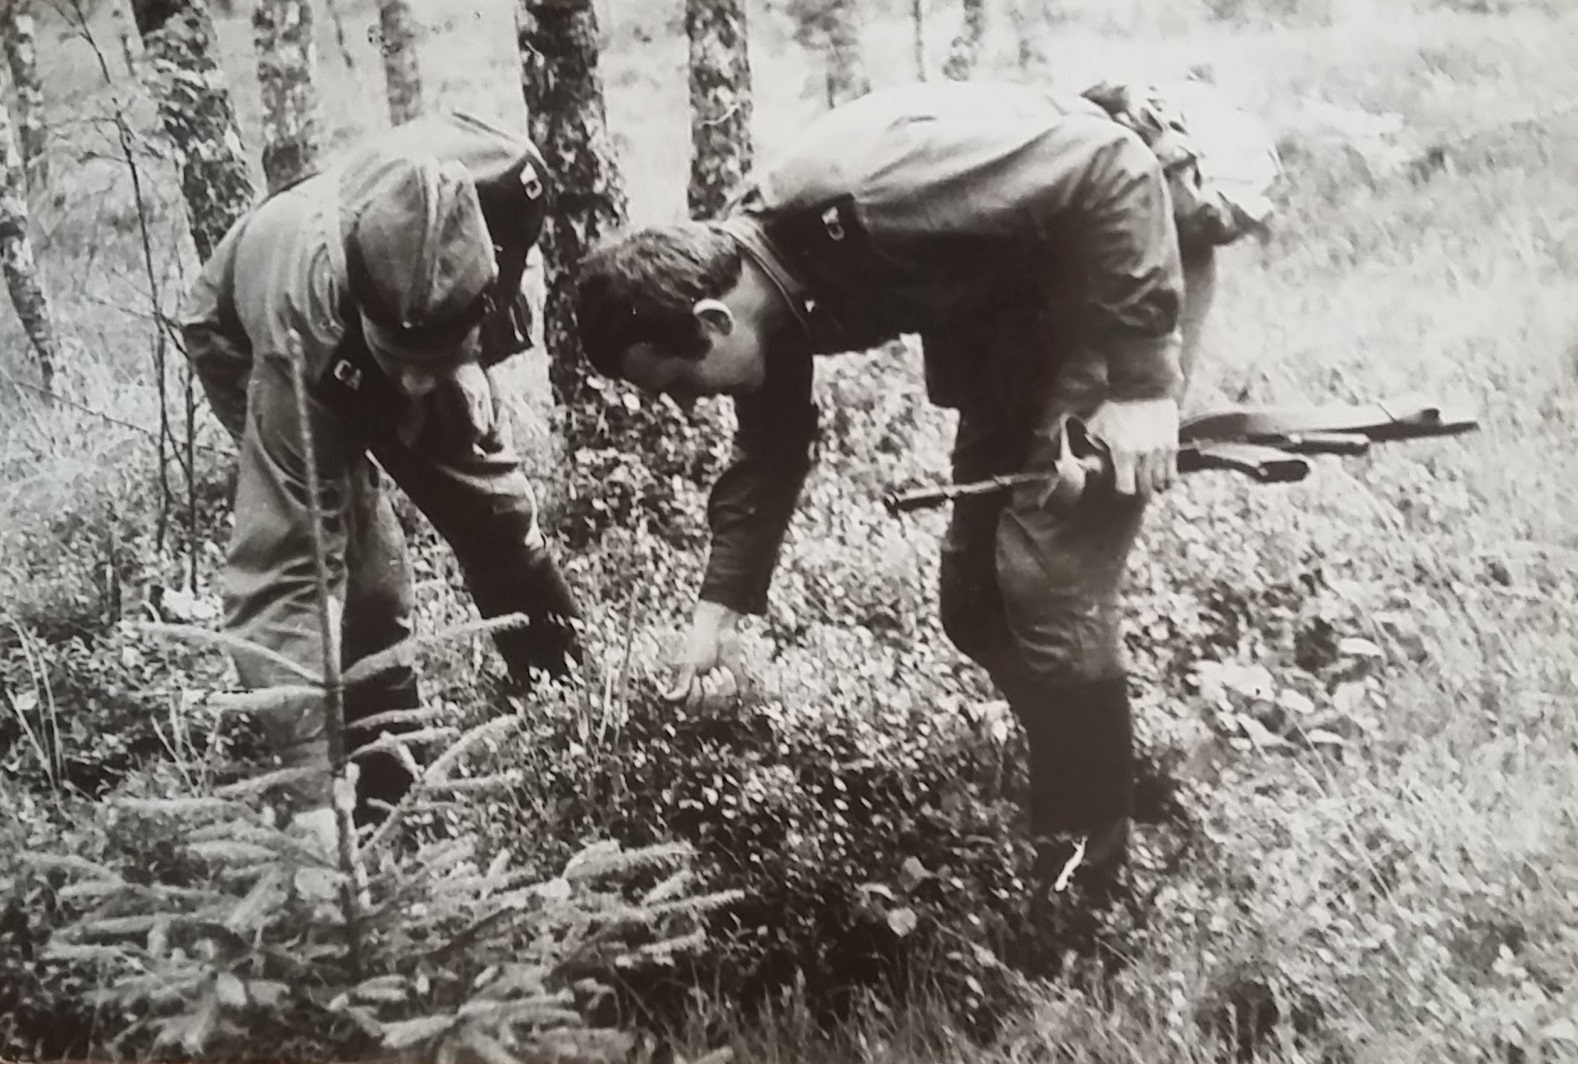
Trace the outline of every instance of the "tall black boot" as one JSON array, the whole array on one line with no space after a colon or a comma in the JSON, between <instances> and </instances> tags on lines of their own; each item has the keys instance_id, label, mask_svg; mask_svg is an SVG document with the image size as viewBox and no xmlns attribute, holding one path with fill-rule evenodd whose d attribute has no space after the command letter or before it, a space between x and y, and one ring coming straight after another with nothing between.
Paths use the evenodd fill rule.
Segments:
<instances>
[{"instance_id":1,"label":"tall black boot","mask_svg":"<svg viewBox=\"0 0 1580 1066\"><path fill-rule=\"evenodd\" d=\"M1034 876L1046 887L1062 889L1073 883L1095 888L1112 883L1123 865L1133 790L1133 738L1126 679L1121 677L1092 682L1027 684L1008 696L1026 734L1028 745L1029 810L1031 833L1040 850Z\"/></svg>"},{"instance_id":2,"label":"tall black boot","mask_svg":"<svg viewBox=\"0 0 1580 1066\"><path fill-rule=\"evenodd\" d=\"M384 732L397 736L420 727L413 724L388 725L372 729L359 728L359 723L375 715L391 711L414 710L420 706L416 674L408 668L400 668L383 677L348 690L345 695L346 749L352 750L374 741ZM358 771L356 795L355 820L359 826L380 821L388 812L384 805L396 806L411 788L413 777L394 752L377 752L356 757L355 762Z\"/></svg>"}]
</instances>

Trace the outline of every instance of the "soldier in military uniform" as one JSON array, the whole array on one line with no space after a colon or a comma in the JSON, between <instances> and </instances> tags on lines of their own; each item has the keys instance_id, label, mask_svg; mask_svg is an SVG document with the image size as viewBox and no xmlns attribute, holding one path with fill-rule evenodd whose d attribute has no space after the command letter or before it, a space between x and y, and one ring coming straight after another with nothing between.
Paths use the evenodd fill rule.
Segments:
<instances>
[{"instance_id":1,"label":"soldier in military uniform","mask_svg":"<svg viewBox=\"0 0 1580 1066\"><path fill-rule=\"evenodd\" d=\"M1086 437L1109 457L1113 479L1062 508L1042 485L957 501L943 546L940 611L951 641L988 671L1025 729L1030 759L1029 815L1043 887L1062 887L1074 877L1106 882L1123 857L1132 797L1132 725L1118 629L1117 589L1148 498L1175 480L1184 331L1193 341L1212 290L1212 233L1182 249L1164 166L1140 133L1117 119L1127 100L1110 92L1104 103L1006 84L944 82L883 89L820 116L751 182L727 219L632 230L592 251L577 278L578 321L585 352L598 371L677 398L730 394L739 418L735 457L711 491L711 551L671 696L693 698L713 670L740 671L738 628L743 616L764 611L771 573L809 464L819 418L811 394L814 355L869 348L904 332L921 334L929 398L960 413L953 474L961 482L1026 471L1052 473L1078 419Z\"/></svg>"},{"instance_id":2,"label":"soldier in military uniform","mask_svg":"<svg viewBox=\"0 0 1580 1066\"><path fill-rule=\"evenodd\" d=\"M454 549L474 599L485 618L522 611L531 624L494 638L514 678L526 684L535 672L564 675L579 652L571 623L579 612L539 530L532 493L518 457L505 445L490 366L527 346L520 287L526 257L544 218L544 164L528 140L466 115L428 117L363 141L327 169L269 197L232 227L192 287L181 315L187 353L219 418L240 445L234 528L223 578L225 629L323 677L307 468L294 394L293 365L306 381L333 605L343 613L339 657L346 666L412 634L413 586L403 535L382 484L381 471L398 484ZM265 715L265 736L286 766L328 767L322 709L304 708ZM346 692L347 720L418 706L416 676L400 668ZM360 764L362 816L398 798L410 781L396 759L385 754ZM256 688L300 680L264 655L237 654L242 684ZM303 820L327 820L328 773L296 797Z\"/></svg>"}]
</instances>

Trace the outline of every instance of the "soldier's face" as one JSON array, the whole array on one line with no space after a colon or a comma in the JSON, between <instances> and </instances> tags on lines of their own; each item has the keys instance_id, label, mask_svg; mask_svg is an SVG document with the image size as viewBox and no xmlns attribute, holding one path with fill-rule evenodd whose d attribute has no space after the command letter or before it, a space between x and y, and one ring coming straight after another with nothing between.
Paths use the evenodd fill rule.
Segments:
<instances>
[{"instance_id":1,"label":"soldier's face","mask_svg":"<svg viewBox=\"0 0 1580 1066\"><path fill-rule=\"evenodd\" d=\"M730 309L718 300L705 300L698 303L697 317L710 346L701 358L687 358L667 353L649 344L637 344L628 349L623 360L623 376L638 388L650 393L669 395L682 402L710 396L748 394L760 388L766 374L761 330L757 322L738 320Z\"/></svg>"},{"instance_id":2,"label":"soldier's face","mask_svg":"<svg viewBox=\"0 0 1580 1066\"><path fill-rule=\"evenodd\" d=\"M442 383L454 377L459 369L475 361L477 349L475 329L464 342L450 350L441 352L413 352L397 351L372 341L371 335L368 350L379 367L396 385L403 395L412 399L418 399L429 394Z\"/></svg>"}]
</instances>

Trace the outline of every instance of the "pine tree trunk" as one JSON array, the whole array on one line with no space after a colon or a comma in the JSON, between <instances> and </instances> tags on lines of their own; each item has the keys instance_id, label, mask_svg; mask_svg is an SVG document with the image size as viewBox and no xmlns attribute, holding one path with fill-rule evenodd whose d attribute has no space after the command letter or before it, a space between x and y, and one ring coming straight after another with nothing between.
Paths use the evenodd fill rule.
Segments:
<instances>
[{"instance_id":1,"label":"pine tree trunk","mask_svg":"<svg viewBox=\"0 0 1580 1066\"><path fill-rule=\"evenodd\" d=\"M41 82L38 71L34 20L30 12L30 0L11 0L6 9L3 31L4 48L15 92L15 124L29 190L43 189L49 180L45 153L47 134Z\"/></svg>"},{"instance_id":2,"label":"pine tree trunk","mask_svg":"<svg viewBox=\"0 0 1580 1066\"><path fill-rule=\"evenodd\" d=\"M424 111L422 78L416 43L416 26L408 0L379 0L379 45L383 61L391 120L393 124L398 125L417 117Z\"/></svg>"},{"instance_id":3,"label":"pine tree trunk","mask_svg":"<svg viewBox=\"0 0 1580 1066\"><path fill-rule=\"evenodd\" d=\"M745 6L742 0L687 0L686 27L690 49L691 173L687 197L691 217L716 218L751 166L753 153L751 133L752 93Z\"/></svg>"},{"instance_id":4,"label":"pine tree trunk","mask_svg":"<svg viewBox=\"0 0 1580 1066\"><path fill-rule=\"evenodd\" d=\"M30 238L25 168L13 134L9 110L0 102L0 264L14 307L36 353L43 387L52 388L57 354L56 340L47 300L38 277Z\"/></svg>"},{"instance_id":5,"label":"pine tree trunk","mask_svg":"<svg viewBox=\"0 0 1580 1066\"><path fill-rule=\"evenodd\" d=\"M271 192L295 180L314 164L318 143L318 111L316 90L312 80L316 61L311 0L257 0L253 22L263 109L263 170Z\"/></svg>"},{"instance_id":6,"label":"pine tree trunk","mask_svg":"<svg viewBox=\"0 0 1580 1066\"><path fill-rule=\"evenodd\" d=\"M188 206L192 233L198 255L206 260L231 224L249 208L253 193L235 115L223 75L217 63L214 27L202 0L131 0L131 9L143 43L153 95L157 100L164 128L179 160L183 196Z\"/></svg>"},{"instance_id":7,"label":"pine tree trunk","mask_svg":"<svg viewBox=\"0 0 1580 1066\"><path fill-rule=\"evenodd\" d=\"M911 11L913 26L913 55L917 81L927 81L927 75L924 6L924 0L912 0Z\"/></svg>"},{"instance_id":8,"label":"pine tree trunk","mask_svg":"<svg viewBox=\"0 0 1580 1066\"><path fill-rule=\"evenodd\" d=\"M828 101L831 106L862 96L871 91L871 83L866 72L862 52L859 27L854 14L855 0L832 0L828 7L826 19L827 61L827 85Z\"/></svg>"},{"instance_id":9,"label":"pine tree trunk","mask_svg":"<svg viewBox=\"0 0 1580 1066\"><path fill-rule=\"evenodd\" d=\"M575 268L588 249L626 221L627 201L608 133L601 80L598 70L598 24L591 0L518 0L517 25L523 92L529 116L530 136L544 156L555 186L554 204L540 242L549 283L544 314L544 338L551 358L549 373L554 398L559 405L575 410L587 392L586 374L574 318L572 285Z\"/></svg>"},{"instance_id":10,"label":"pine tree trunk","mask_svg":"<svg viewBox=\"0 0 1580 1066\"><path fill-rule=\"evenodd\" d=\"M963 22L960 33L954 38L944 69L945 77L955 80L965 80L972 77L979 63L985 29L986 16L984 0L962 0Z\"/></svg>"}]
</instances>

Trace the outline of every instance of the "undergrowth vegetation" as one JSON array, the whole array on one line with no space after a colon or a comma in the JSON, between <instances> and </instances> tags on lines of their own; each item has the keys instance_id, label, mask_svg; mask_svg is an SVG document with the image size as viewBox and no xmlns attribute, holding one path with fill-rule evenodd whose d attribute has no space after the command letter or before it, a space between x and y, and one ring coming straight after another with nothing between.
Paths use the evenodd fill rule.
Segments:
<instances>
[{"instance_id":1,"label":"undergrowth vegetation","mask_svg":"<svg viewBox=\"0 0 1580 1066\"><path fill-rule=\"evenodd\" d=\"M230 458L206 423L189 494L174 460L162 481L145 436L9 388L0 400L0 1057L236 1060L469 1057L851 1061L1572 1060L1576 1053L1575 506L1574 12L1535 4L1289 3L1060 5L1032 56L1011 38L1039 4L990 18L989 62L1000 76L1080 81L1116 69L1170 75L1203 66L1276 129L1289 172L1278 227L1267 243L1231 249L1190 410L1231 402L1354 402L1420 393L1477 407L1480 433L1322 461L1304 484L1260 489L1226 475L1193 475L1152 509L1125 596L1142 774L1130 889L1080 927L1051 929L1027 912L1020 735L986 678L953 652L935 620L939 513L889 518L882 491L945 472L953 415L926 405L917 356L903 343L819 367L824 434L767 613L749 632L753 687L686 713L659 700L664 662L700 577L705 486L726 453L717 409L650 456L558 456L547 432L540 364L523 371L530 467L580 471L545 483L567 572L588 605L589 666L574 683L524 694L508 689L488 642L453 639L472 616L452 557L409 511L419 579L422 649L430 782L394 831L363 840L351 865L273 827L262 760L223 656L158 626L214 627ZM126 205L97 187L93 122L62 122L56 149L88 160L42 212L40 254L71 333L65 381L76 401L141 427L158 425L145 323L112 304L141 308ZM605 4L611 117L641 219L677 214L684 182L685 88L672 11ZM506 6L433 3L424 55L445 103L519 115ZM754 8L760 146L769 148L819 107L778 4ZM51 37L45 92L85 116L107 105L77 42ZM323 67L333 142L371 123L380 106L326 45ZM906 5L873 4L866 45L877 83L907 77ZM250 70L244 18L222 23L234 83ZM940 57L955 14L933 4L928 45ZM180 232L172 192L151 206L157 232ZM370 4L339 3L349 24L370 18Z\"/></svg>"}]
</instances>

